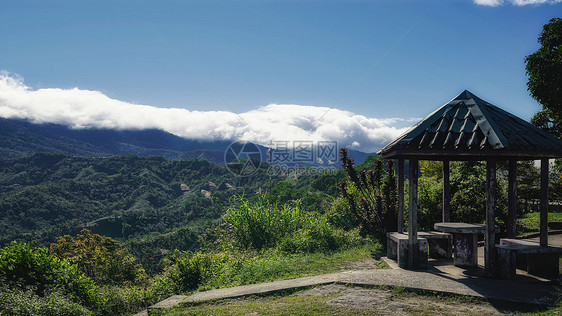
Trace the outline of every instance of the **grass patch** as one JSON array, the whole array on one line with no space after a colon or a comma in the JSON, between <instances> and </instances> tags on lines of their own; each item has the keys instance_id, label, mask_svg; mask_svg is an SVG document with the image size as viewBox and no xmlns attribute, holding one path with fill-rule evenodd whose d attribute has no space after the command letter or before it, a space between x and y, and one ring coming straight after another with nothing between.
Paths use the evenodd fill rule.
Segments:
<instances>
[{"instance_id":1,"label":"grass patch","mask_svg":"<svg viewBox=\"0 0 562 316\"><path fill-rule=\"evenodd\" d=\"M380 315L371 311L364 311L342 307L331 306L325 303L328 299L334 298L340 295L339 293L323 296L305 296L299 295L304 291L299 291L289 295L278 294L265 297L261 296L254 296L242 299L223 300L213 302L206 304L200 304L184 308L171 310L163 315L169 316L192 315L293 315Z\"/></svg>"},{"instance_id":2,"label":"grass patch","mask_svg":"<svg viewBox=\"0 0 562 316\"><path fill-rule=\"evenodd\" d=\"M314 253L288 254L276 251L256 256L241 265L233 280L229 286L256 283L329 273L340 271L347 263L361 260L373 257L374 252L381 251L382 247L377 243L368 243L363 245L348 249L327 253Z\"/></svg>"},{"instance_id":3,"label":"grass patch","mask_svg":"<svg viewBox=\"0 0 562 316\"><path fill-rule=\"evenodd\" d=\"M171 285L186 283L199 285L195 288L179 288L177 292L183 292L187 294L198 291L280 280L335 272L340 271L351 262L358 261L373 257L382 251L382 246L378 243L368 241L363 244L350 248L330 252L304 253L286 253L273 249L265 251L224 251L199 255L205 258L196 262L188 257L185 264L176 264L169 274L172 279ZM181 268L189 264L190 271ZM193 275L195 275L196 282L189 280L194 279ZM193 265L197 265L196 269Z\"/></svg>"},{"instance_id":4,"label":"grass patch","mask_svg":"<svg viewBox=\"0 0 562 316\"><path fill-rule=\"evenodd\" d=\"M527 312L523 315L559 315L560 306L546 310L536 306L524 306L499 302L494 302L468 296L428 291L414 291L399 287L366 287L342 286L316 295L302 295L311 289L297 291L289 293L279 293L263 296L253 296L245 298L212 301L188 305L165 311L164 315L178 316L183 315L382 315L396 312L400 314L429 315L471 315L516 313ZM374 293L361 293L361 288L390 293L390 297L375 304L362 301ZM353 300L348 294L354 290L358 290L359 296L356 304L335 305L328 301L334 299L345 302ZM347 296L343 300L339 300L343 295Z\"/></svg>"},{"instance_id":5,"label":"grass patch","mask_svg":"<svg viewBox=\"0 0 562 316\"><path fill-rule=\"evenodd\" d=\"M526 214L521 218L517 219L517 231L520 235L522 234L537 233L540 231L540 212L535 212ZM548 222L558 221L562 221L562 212L552 212L548 214Z\"/></svg>"}]
</instances>

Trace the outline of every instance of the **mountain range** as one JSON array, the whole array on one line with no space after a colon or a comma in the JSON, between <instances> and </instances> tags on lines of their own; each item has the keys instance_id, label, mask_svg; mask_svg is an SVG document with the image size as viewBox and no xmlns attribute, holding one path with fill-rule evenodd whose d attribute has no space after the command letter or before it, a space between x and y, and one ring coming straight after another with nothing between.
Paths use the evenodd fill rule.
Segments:
<instances>
[{"instance_id":1,"label":"mountain range","mask_svg":"<svg viewBox=\"0 0 562 316\"><path fill-rule=\"evenodd\" d=\"M152 156L161 156L169 160L203 159L221 165L225 163L225 151L233 141L202 141L185 139L164 131L154 129L138 130L82 129L72 129L66 126L52 123L36 124L25 120L0 118L0 158L14 158L26 156L40 152L46 152L61 153L80 156L102 157L133 154L143 157ZM351 150L351 155L357 164L363 162L369 154ZM257 145L261 153L262 160L266 160L268 148ZM315 165L316 161L305 165Z\"/></svg>"}]
</instances>

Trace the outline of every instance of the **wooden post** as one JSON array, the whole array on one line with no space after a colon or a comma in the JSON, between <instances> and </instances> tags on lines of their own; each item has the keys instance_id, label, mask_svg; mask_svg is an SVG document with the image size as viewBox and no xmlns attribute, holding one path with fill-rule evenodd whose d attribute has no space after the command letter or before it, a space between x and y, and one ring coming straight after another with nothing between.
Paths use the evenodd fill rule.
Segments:
<instances>
[{"instance_id":1,"label":"wooden post","mask_svg":"<svg viewBox=\"0 0 562 316\"><path fill-rule=\"evenodd\" d=\"M497 256L495 246L495 217L496 195L496 158L492 157L487 160L486 187L486 224L485 247L485 272L487 276L496 276L496 258Z\"/></svg>"},{"instance_id":2,"label":"wooden post","mask_svg":"<svg viewBox=\"0 0 562 316\"><path fill-rule=\"evenodd\" d=\"M417 193L418 177L418 159L410 159L409 162L409 215L408 213L409 221L409 225L408 230L409 234L408 245L408 265L409 269L414 269L416 262L415 258L417 250L417 203L418 197Z\"/></svg>"},{"instance_id":3,"label":"wooden post","mask_svg":"<svg viewBox=\"0 0 562 316\"><path fill-rule=\"evenodd\" d=\"M508 238L515 238L517 234L516 231L517 207L517 188L516 184L517 180L517 160L509 160L508 175L508 215L507 232Z\"/></svg>"},{"instance_id":4,"label":"wooden post","mask_svg":"<svg viewBox=\"0 0 562 316\"><path fill-rule=\"evenodd\" d=\"M450 203L450 179L449 160L443 160L443 186L442 209L442 222L450 222L451 218Z\"/></svg>"},{"instance_id":5,"label":"wooden post","mask_svg":"<svg viewBox=\"0 0 562 316\"><path fill-rule=\"evenodd\" d=\"M540 246L548 246L548 184L548 180L549 168L548 159L544 158L541 161L541 184L540 207Z\"/></svg>"},{"instance_id":6,"label":"wooden post","mask_svg":"<svg viewBox=\"0 0 562 316\"><path fill-rule=\"evenodd\" d=\"M404 232L404 159L398 159L398 214L397 218L398 220L397 227L397 231L401 233Z\"/></svg>"}]
</instances>

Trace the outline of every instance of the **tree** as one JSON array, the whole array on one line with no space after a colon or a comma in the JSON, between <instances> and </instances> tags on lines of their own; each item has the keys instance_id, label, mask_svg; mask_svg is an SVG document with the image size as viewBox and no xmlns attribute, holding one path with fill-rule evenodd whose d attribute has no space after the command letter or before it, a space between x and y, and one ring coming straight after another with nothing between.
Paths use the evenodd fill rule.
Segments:
<instances>
[{"instance_id":1,"label":"tree","mask_svg":"<svg viewBox=\"0 0 562 316\"><path fill-rule=\"evenodd\" d=\"M75 238L68 235L58 238L57 243L51 244L50 253L58 258L63 259L78 266L83 270L85 274L101 284L127 284L142 283L147 279L147 275L141 265L135 262L135 258L114 239L96 234L91 234L90 230L85 229Z\"/></svg>"},{"instance_id":2,"label":"tree","mask_svg":"<svg viewBox=\"0 0 562 316\"><path fill-rule=\"evenodd\" d=\"M532 97L542 104L542 110L535 114L531 121L535 125L546 130L558 138L562 138L562 19L558 18L552 18L550 22L544 25L538 40L541 46L536 52L526 57L525 61L526 65L526 72L529 78L527 83L528 89Z\"/></svg>"}]
</instances>

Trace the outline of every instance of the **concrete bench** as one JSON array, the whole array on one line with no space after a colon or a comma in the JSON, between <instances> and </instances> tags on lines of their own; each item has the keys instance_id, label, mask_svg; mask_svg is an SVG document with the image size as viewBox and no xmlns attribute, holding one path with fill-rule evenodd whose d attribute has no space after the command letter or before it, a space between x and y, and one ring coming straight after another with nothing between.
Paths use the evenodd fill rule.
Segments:
<instances>
[{"instance_id":1,"label":"concrete bench","mask_svg":"<svg viewBox=\"0 0 562 316\"><path fill-rule=\"evenodd\" d=\"M387 235L387 256L389 259L396 260L400 268L410 268L408 265L408 243L409 237L407 233L389 232ZM427 268L428 252L428 239L418 236L417 240L418 246L416 250L414 268L418 268L423 269Z\"/></svg>"},{"instance_id":2,"label":"concrete bench","mask_svg":"<svg viewBox=\"0 0 562 316\"><path fill-rule=\"evenodd\" d=\"M418 236L424 238L428 239L429 253L430 258L452 258L452 250L453 238L452 234L448 233L439 232L433 231L428 232L418 232Z\"/></svg>"},{"instance_id":3,"label":"concrete bench","mask_svg":"<svg viewBox=\"0 0 562 316\"><path fill-rule=\"evenodd\" d=\"M562 222L560 221L550 221L549 220L548 225L549 230L562 230Z\"/></svg>"},{"instance_id":4,"label":"concrete bench","mask_svg":"<svg viewBox=\"0 0 562 316\"><path fill-rule=\"evenodd\" d=\"M550 279L559 279L559 257L562 253L562 247L548 246L541 246L539 242L523 239L500 239L500 244L496 246L498 254L499 264L499 273L501 278L506 279L513 279L516 274L516 267L518 266L526 271L530 274Z\"/></svg>"}]
</instances>

